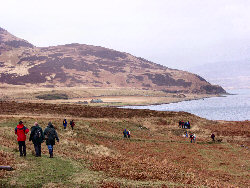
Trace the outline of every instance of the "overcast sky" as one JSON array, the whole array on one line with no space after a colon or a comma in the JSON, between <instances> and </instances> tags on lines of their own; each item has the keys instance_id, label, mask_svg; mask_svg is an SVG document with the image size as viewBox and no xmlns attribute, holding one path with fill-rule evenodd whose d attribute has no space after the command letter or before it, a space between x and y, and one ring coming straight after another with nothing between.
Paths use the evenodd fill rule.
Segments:
<instances>
[{"instance_id":1,"label":"overcast sky","mask_svg":"<svg viewBox=\"0 0 250 188\"><path fill-rule=\"evenodd\" d=\"M185 69L197 65L222 61L229 61L250 59L250 0L0 0L0 26L16 36L22 38L39 47L52 46L61 44L74 43L88 44L105 47L132 54L172 68Z\"/></svg>"}]
</instances>

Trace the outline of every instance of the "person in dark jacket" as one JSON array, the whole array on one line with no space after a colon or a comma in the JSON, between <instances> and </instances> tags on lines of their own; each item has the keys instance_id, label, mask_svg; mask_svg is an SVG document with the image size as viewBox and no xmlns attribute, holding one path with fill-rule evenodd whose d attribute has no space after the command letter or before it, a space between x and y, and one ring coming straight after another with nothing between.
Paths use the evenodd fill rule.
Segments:
<instances>
[{"instance_id":1,"label":"person in dark jacket","mask_svg":"<svg viewBox=\"0 0 250 188\"><path fill-rule=\"evenodd\" d=\"M55 144L55 139L56 139L58 143L59 141L59 139L56 131L54 127L51 122L49 122L47 127L44 131L45 141L46 139L46 145L48 146L49 154L50 154L50 158L53 158L53 147Z\"/></svg>"},{"instance_id":2,"label":"person in dark jacket","mask_svg":"<svg viewBox=\"0 0 250 188\"><path fill-rule=\"evenodd\" d=\"M66 129L67 125L67 120L65 119L64 118L63 123L64 129Z\"/></svg>"},{"instance_id":3,"label":"person in dark jacket","mask_svg":"<svg viewBox=\"0 0 250 188\"><path fill-rule=\"evenodd\" d=\"M180 129L182 125L182 121L179 121L179 127Z\"/></svg>"},{"instance_id":4,"label":"person in dark jacket","mask_svg":"<svg viewBox=\"0 0 250 188\"><path fill-rule=\"evenodd\" d=\"M191 127L190 123L191 122L187 121L187 128L190 129Z\"/></svg>"},{"instance_id":5,"label":"person in dark jacket","mask_svg":"<svg viewBox=\"0 0 250 188\"><path fill-rule=\"evenodd\" d=\"M192 133L190 133L190 142L193 143L194 137Z\"/></svg>"},{"instance_id":6,"label":"person in dark jacket","mask_svg":"<svg viewBox=\"0 0 250 188\"><path fill-rule=\"evenodd\" d=\"M17 142L18 140L19 148L20 156L26 156L26 145L25 143L26 139L26 135L29 131L29 129L24 126L22 121L21 120L15 129L15 133L17 136Z\"/></svg>"},{"instance_id":7,"label":"person in dark jacket","mask_svg":"<svg viewBox=\"0 0 250 188\"><path fill-rule=\"evenodd\" d=\"M39 123L35 122L33 127L31 128L31 132L29 140L29 141L33 140L32 141L34 145L36 156L37 157L41 157L41 144L44 140L44 134L42 128L37 124Z\"/></svg>"},{"instance_id":8,"label":"person in dark jacket","mask_svg":"<svg viewBox=\"0 0 250 188\"><path fill-rule=\"evenodd\" d=\"M70 124L72 129L72 131L75 125L74 121L72 120L71 119Z\"/></svg>"},{"instance_id":9,"label":"person in dark jacket","mask_svg":"<svg viewBox=\"0 0 250 188\"><path fill-rule=\"evenodd\" d=\"M187 129L187 122L185 122L183 127L185 128L183 129Z\"/></svg>"},{"instance_id":10,"label":"person in dark jacket","mask_svg":"<svg viewBox=\"0 0 250 188\"><path fill-rule=\"evenodd\" d=\"M212 140L215 142L215 134L213 132L211 135Z\"/></svg>"},{"instance_id":11,"label":"person in dark jacket","mask_svg":"<svg viewBox=\"0 0 250 188\"><path fill-rule=\"evenodd\" d=\"M183 120L182 122L182 128L184 128L184 124L185 124Z\"/></svg>"}]
</instances>

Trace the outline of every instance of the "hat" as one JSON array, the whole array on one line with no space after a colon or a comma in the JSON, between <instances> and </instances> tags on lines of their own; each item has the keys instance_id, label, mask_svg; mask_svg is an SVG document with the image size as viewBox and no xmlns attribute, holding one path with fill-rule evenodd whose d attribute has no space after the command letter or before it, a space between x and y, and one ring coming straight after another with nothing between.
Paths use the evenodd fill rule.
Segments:
<instances>
[{"instance_id":1,"label":"hat","mask_svg":"<svg viewBox=\"0 0 250 188\"><path fill-rule=\"evenodd\" d=\"M20 121L19 120L19 124L22 124L24 122Z\"/></svg>"}]
</instances>

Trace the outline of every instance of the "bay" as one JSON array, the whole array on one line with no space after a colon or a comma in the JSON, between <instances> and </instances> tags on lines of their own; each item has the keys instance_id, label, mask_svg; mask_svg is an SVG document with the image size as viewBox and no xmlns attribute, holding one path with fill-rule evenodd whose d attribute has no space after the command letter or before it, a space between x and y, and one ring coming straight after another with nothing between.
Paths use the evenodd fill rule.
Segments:
<instances>
[{"instance_id":1,"label":"bay","mask_svg":"<svg viewBox=\"0 0 250 188\"><path fill-rule=\"evenodd\" d=\"M159 105L139 106L127 106L123 108L140 109L147 109L159 111L183 111L191 113L210 120L220 120L235 121L239 121L250 120L250 89L239 89L237 90L228 90L227 92L233 95L226 95L218 97L206 98L198 100L184 101L176 103L164 104Z\"/></svg>"}]
</instances>

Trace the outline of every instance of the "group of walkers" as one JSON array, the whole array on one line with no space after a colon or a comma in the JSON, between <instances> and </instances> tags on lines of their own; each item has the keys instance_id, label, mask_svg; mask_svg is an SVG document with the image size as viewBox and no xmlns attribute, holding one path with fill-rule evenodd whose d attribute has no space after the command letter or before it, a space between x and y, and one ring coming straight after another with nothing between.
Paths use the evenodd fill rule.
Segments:
<instances>
[{"instance_id":1,"label":"group of walkers","mask_svg":"<svg viewBox=\"0 0 250 188\"><path fill-rule=\"evenodd\" d=\"M50 158L53 158L53 146L55 145L55 141L56 139L58 143L59 141L59 139L56 131L54 127L50 121L44 131L42 129L36 121L34 124L35 125L31 127L31 133L29 139L29 141L32 141L34 145L36 155L34 156L39 157L41 157L41 145L46 139L46 144L48 148L50 156ZM22 121L21 120L15 129L15 134L17 135L17 139L19 147L20 156L26 156L26 146L25 142L26 140L26 136L29 131L29 129L28 128L24 126Z\"/></svg>"},{"instance_id":2,"label":"group of walkers","mask_svg":"<svg viewBox=\"0 0 250 188\"><path fill-rule=\"evenodd\" d=\"M123 129L125 130L123 132L124 138L130 138L131 134L130 135L130 130Z\"/></svg>"},{"instance_id":3,"label":"group of walkers","mask_svg":"<svg viewBox=\"0 0 250 188\"><path fill-rule=\"evenodd\" d=\"M70 125L73 131L75 124L73 120L70 121ZM67 125L67 120L65 119L64 118L63 123L64 129L66 129Z\"/></svg>"},{"instance_id":4,"label":"group of walkers","mask_svg":"<svg viewBox=\"0 0 250 188\"><path fill-rule=\"evenodd\" d=\"M183 136L184 137L190 138L190 142L193 143L197 142L196 141L196 135L190 132L189 135L187 131L186 130ZM190 129L191 128L190 123L189 121L185 122L181 120L179 122L179 128L186 129Z\"/></svg>"},{"instance_id":5,"label":"group of walkers","mask_svg":"<svg viewBox=\"0 0 250 188\"><path fill-rule=\"evenodd\" d=\"M185 122L183 121L179 121L179 128L188 129L190 129L190 122L189 121Z\"/></svg>"},{"instance_id":6,"label":"group of walkers","mask_svg":"<svg viewBox=\"0 0 250 188\"><path fill-rule=\"evenodd\" d=\"M33 126L31 128L31 133L28 141L32 141L34 145L36 155L34 156L39 157L41 157L41 145L46 139L46 144L48 148L50 156L50 158L53 158L53 146L55 145L55 141L56 139L59 143L59 139L56 131L54 127L50 121L44 131L42 129L36 121ZM25 142L26 140L26 136L29 131L29 129L28 128L24 126L22 121L21 120L15 129L15 134L17 135L17 139L19 147L20 156L26 156L26 146ZM192 133L188 133L186 130L183 136L189 138L191 143L195 143L196 141L196 135ZM188 120L185 124L183 121L179 121L179 127L182 128L186 128L190 129L190 124ZM125 138L129 138L131 137L130 130L124 129L123 133L124 137ZM70 120L70 125L72 129L72 131L75 125L74 120ZM63 126L65 130L67 126L67 121L65 118L63 121ZM211 137L214 142L215 140L215 135L213 134L212 133Z\"/></svg>"},{"instance_id":7,"label":"group of walkers","mask_svg":"<svg viewBox=\"0 0 250 188\"><path fill-rule=\"evenodd\" d=\"M196 141L196 135L190 132L189 135L187 131L186 130L183 136L183 137L190 138L190 142L193 143L197 142Z\"/></svg>"}]
</instances>

